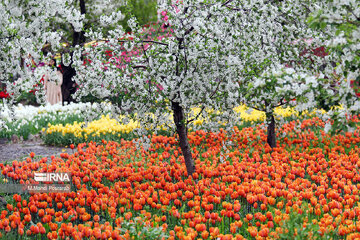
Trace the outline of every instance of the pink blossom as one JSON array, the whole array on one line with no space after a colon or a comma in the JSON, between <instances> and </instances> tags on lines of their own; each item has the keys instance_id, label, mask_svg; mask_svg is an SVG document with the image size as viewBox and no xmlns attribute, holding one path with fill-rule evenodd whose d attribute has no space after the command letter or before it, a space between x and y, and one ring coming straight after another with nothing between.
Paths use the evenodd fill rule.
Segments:
<instances>
[{"instance_id":1,"label":"pink blossom","mask_svg":"<svg viewBox=\"0 0 360 240\"><path fill-rule=\"evenodd\" d=\"M157 87L161 92L164 88L161 86L163 85L157 84L156 85Z\"/></svg>"}]
</instances>

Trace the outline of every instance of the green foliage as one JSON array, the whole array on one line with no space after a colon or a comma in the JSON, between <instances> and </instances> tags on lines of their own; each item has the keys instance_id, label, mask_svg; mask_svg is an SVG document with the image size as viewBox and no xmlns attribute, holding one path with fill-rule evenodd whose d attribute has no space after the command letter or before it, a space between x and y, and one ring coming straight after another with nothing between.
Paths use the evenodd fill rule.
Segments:
<instances>
[{"instance_id":1,"label":"green foliage","mask_svg":"<svg viewBox=\"0 0 360 240\"><path fill-rule=\"evenodd\" d=\"M336 95L330 91L335 91L339 90L336 88L336 84L335 82L329 84L333 85L332 89L326 88L324 88L322 84L320 84L315 88L319 94L315 96L315 99L317 103L317 108L321 109L325 109L323 110L328 111L337 106L340 106L340 101L339 97L335 97L334 95ZM328 81L330 80L326 79L317 79L317 81L329 82Z\"/></svg>"},{"instance_id":2,"label":"green foliage","mask_svg":"<svg viewBox=\"0 0 360 240\"><path fill-rule=\"evenodd\" d=\"M30 92L22 92L20 96L16 99L16 103L22 103L24 105L28 105L39 106L39 104L37 102L36 98L34 94Z\"/></svg>"},{"instance_id":3,"label":"green foliage","mask_svg":"<svg viewBox=\"0 0 360 240\"><path fill-rule=\"evenodd\" d=\"M305 203L301 208L301 212L296 211L292 209L289 215L289 219L283 221L282 229L284 229L283 233L278 236L282 239L291 239L295 240L312 239L317 240L328 239L332 239L336 236L335 232L327 232L321 235L319 224L311 222L314 218L313 214L310 213ZM304 222L307 222L306 226L305 226Z\"/></svg>"},{"instance_id":4,"label":"green foliage","mask_svg":"<svg viewBox=\"0 0 360 240\"><path fill-rule=\"evenodd\" d=\"M0 130L0 138L5 138L10 139L14 135L21 136L25 140L27 140L30 134L38 134L43 128L47 128L48 124L63 124L72 123L76 121L83 121L85 117L75 114L69 114L65 118L57 115L53 115L37 116L30 121L19 120L11 122L6 121L5 124L7 127L7 129L4 128Z\"/></svg>"},{"instance_id":5,"label":"green foliage","mask_svg":"<svg viewBox=\"0 0 360 240\"><path fill-rule=\"evenodd\" d=\"M153 240L162 239L168 237L163 231L162 228L158 227L152 227L147 225L139 218L135 218L134 222L124 221L121 228L119 228L122 234L125 234L127 231L132 239L137 240L144 239Z\"/></svg>"},{"instance_id":6,"label":"green foliage","mask_svg":"<svg viewBox=\"0 0 360 240\"><path fill-rule=\"evenodd\" d=\"M67 146L71 144L75 144L76 145L84 142L88 142L92 141L97 142L101 142L101 140L114 141L120 142L122 139L129 140L133 139L135 138L135 134L131 133L126 134L126 133L121 134L119 133L110 133L104 134L102 133L98 135L94 133L94 134L89 135L85 138L84 136L79 137L74 135L73 133L69 133L63 134L59 132L52 132L54 133L42 135L42 139L46 145L57 146Z\"/></svg>"},{"instance_id":7,"label":"green foliage","mask_svg":"<svg viewBox=\"0 0 360 240\"><path fill-rule=\"evenodd\" d=\"M125 18L121 21L121 23L126 32L130 32L131 30L127 23L128 20L132 17L136 17L136 18L138 22L141 26L157 21L157 1L153 0L127 0L125 6L120 8L121 12L125 14Z\"/></svg>"}]
</instances>

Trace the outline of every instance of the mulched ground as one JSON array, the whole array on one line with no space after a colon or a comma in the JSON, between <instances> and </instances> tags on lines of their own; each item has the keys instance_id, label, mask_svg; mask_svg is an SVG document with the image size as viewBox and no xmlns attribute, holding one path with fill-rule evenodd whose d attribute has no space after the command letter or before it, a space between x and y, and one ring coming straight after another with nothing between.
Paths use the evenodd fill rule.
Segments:
<instances>
[{"instance_id":1,"label":"mulched ground","mask_svg":"<svg viewBox=\"0 0 360 240\"><path fill-rule=\"evenodd\" d=\"M73 153L74 150L68 148L48 146L44 145L41 140L25 141L17 143L10 143L4 139L0 139L0 163L8 162L12 162L14 160L21 160L29 156L30 152L35 152L35 156L48 157L55 156L59 156L60 153L64 152Z\"/></svg>"}]
</instances>

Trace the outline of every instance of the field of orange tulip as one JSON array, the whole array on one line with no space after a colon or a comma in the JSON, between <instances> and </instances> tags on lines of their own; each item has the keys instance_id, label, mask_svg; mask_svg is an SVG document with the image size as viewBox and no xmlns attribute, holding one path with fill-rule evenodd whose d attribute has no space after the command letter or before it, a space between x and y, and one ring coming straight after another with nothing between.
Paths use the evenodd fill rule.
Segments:
<instances>
[{"instance_id":1,"label":"field of orange tulip","mask_svg":"<svg viewBox=\"0 0 360 240\"><path fill-rule=\"evenodd\" d=\"M352 118L357 127L355 132L330 136L322 130L325 123L318 118L289 122L278 129L278 148L271 149L266 143L266 133L262 127L234 128L232 134L221 130L217 133L200 131L190 133L189 138L196 164L196 173L191 177L187 176L185 164L176 137L152 136L150 149L143 149L131 141L111 142L106 141L83 143L74 148L74 154L63 153L58 157L38 158L32 154L23 162L15 161L8 165L0 164L2 177L8 183L34 183L34 172L71 172L73 190L69 193L38 193L5 195L6 204L0 206L0 236L4 239L307 239L360 239L360 233L360 147L360 125L359 116Z\"/></svg>"}]
</instances>

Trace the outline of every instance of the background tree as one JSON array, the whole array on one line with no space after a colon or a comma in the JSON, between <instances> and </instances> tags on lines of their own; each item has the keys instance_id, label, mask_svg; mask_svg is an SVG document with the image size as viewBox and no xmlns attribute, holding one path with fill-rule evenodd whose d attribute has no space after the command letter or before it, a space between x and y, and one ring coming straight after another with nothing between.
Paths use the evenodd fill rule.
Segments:
<instances>
[{"instance_id":1,"label":"background tree","mask_svg":"<svg viewBox=\"0 0 360 240\"><path fill-rule=\"evenodd\" d=\"M124 5L123 1L112 1L108 2L100 1L88 1L84 0L74 1L53 1L1 1L0 39L1 43L0 68L1 71L0 78L2 82L9 82L17 79L21 79L17 85L8 84L7 90L12 93L12 100L15 100L23 92L33 91L37 93L37 98L41 103L41 74L45 71L35 72L39 70L34 67L40 62L46 62L45 57L41 50L45 45L49 48L47 52L49 55L53 55L57 52L64 50L62 44L67 43L73 47L77 45L83 45L86 41L86 33L89 29L94 27L104 34L114 28L111 24L115 25L122 24L124 16L119 9ZM75 90L74 83L71 79L76 74L75 69L71 67L71 61L68 66L62 65L64 80L62 90L65 102L71 100L70 96ZM157 13L141 11L138 1L132 1L135 7L132 8L139 18L145 21L153 18L146 16L154 15L155 17ZM145 10L154 9L154 3L150 1L145 8ZM72 55L72 48L68 48L66 51ZM32 57L27 57L29 53ZM31 67L33 71L28 71ZM33 86L38 86L35 90Z\"/></svg>"},{"instance_id":2,"label":"background tree","mask_svg":"<svg viewBox=\"0 0 360 240\"><path fill-rule=\"evenodd\" d=\"M82 17L80 13L71 7L72 1L60 1L56 0L46 1L16 1L0 1L0 79L6 83L7 87L7 91L11 93L14 100L21 92L25 91L29 92L41 79L35 71L31 71L32 65L39 63L40 59L43 58L41 50L45 44L50 43L54 49L59 47L62 32L50 28L51 19L58 17L62 18L73 25L76 30L82 29ZM14 84L15 79L21 79L18 84Z\"/></svg>"},{"instance_id":3,"label":"background tree","mask_svg":"<svg viewBox=\"0 0 360 240\"><path fill-rule=\"evenodd\" d=\"M61 24L61 28L66 30L68 32L63 40L70 43L73 47L77 45L81 45L87 42L86 36L86 32L91 29L94 31L101 32L103 36L107 35L108 31L116 29L119 23L127 32L131 30L127 25L127 21L134 15L141 26L146 24L155 23L157 20L157 2L153 0L128 0L124 1L116 0L103 1L97 0L94 1L84 0L73 1L73 7L79 10L82 15L84 15L83 26L84 26L80 31L76 31L72 25L68 26ZM58 19L54 24L58 24L62 21Z\"/></svg>"},{"instance_id":4,"label":"background tree","mask_svg":"<svg viewBox=\"0 0 360 240\"><path fill-rule=\"evenodd\" d=\"M70 57L72 57L74 47L78 45L83 46L87 41L87 32L91 31L95 31L99 33L95 41L105 38L109 31L116 29L119 24L128 31L131 29L127 26L127 21L131 16L135 16L141 25L148 24L157 21L156 8L156 1L145 0L133 0L121 1L117 0L105 1L92 1L80 0L74 2L74 7L78 9L84 17L84 26L80 31L76 31L71 24L71 29L67 28L68 32L66 42L71 41ZM64 71L64 82L62 86L63 100L68 102L75 100L71 97L76 92L75 83L72 78L77 74L71 63L67 66L63 64L62 68ZM93 101L97 99L90 95L83 99Z\"/></svg>"},{"instance_id":5,"label":"background tree","mask_svg":"<svg viewBox=\"0 0 360 240\"><path fill-rule=\"evenodd\" d=\"M332 62L336 61L332 53L326 53L324 47L326 37L324 32L309 28L305 21L312 13L322 8L313 1L254 1L228 1L228 7L233 11L231 22L235 19L237 23L230 27L231 31L230 35L234 40L233 58L240 62L239 75L239 91L240 101L255 109L265 112L267 128L267 142L272 147L276 147L276 139L274 109L279 106L294 106L300 113L306 110L310 111L320 107L330 111L332 106L338 106L346 103L342 101L328 101L330 94L333 99L342 99L345 91L349 92L349 88L342 81L337 81L334 71ZM320 67L326 65L326 71ZM351 106L351 100L345 106Z\"/></svg>"},{"instance_id":6,"label":"background tree","mask_svg":"<svg viewBox=\"0 0 360 240\"><path fill-rule=\"evenodd\" d=\"M351 130L352 126L348 125L344 116L350 116L359 112L360 108L360 102L358 97L360 96L360 31L360 2L355 0L349 1L333 1L328 0L324 1L316 1L318 7L308 19L309 26L322 32L324 43L331 54L337 66L334 69L329 66L323 70L325 76L333 75L335 69L336 81L335 86L339 94L333 94L332 90L327 95L325 102L326 105L342 105L344 108L339 111L331 110L328 114L333 121L332 131L345 130ZM326 79L321 79L329 85L334 85ZM327 128L331 127L328 124Z\"/></svg>"},{"instance_id":7,"label":"background tree","mask_svg":"<svg viewBox=\"0 0 360 240\"><path fill-rule=\"evenodd\" d=\"M276 125L274 111L276 107L283 107L294 106L301 111L315 107L314 95L318 94L311 88L318 84L316 80L308 70L315 65L309 57L310 53L304 54L304 50L309 47L305 40L316 38L317 32L313 31L304 22L313 9L312 1L256 1L242 1L227 1L227 6L230 12L226 20L229 24L225 31L229 33L226 40L231 43L231 57L237 64L239 100L239 104L243 103L254 109L265 112L267 129L267 141L271 148L276 147ZM320 58L316 58L315 66L324 60ZM315 46L316 41L312 41Z\"/></svg>"}]
</instances>

